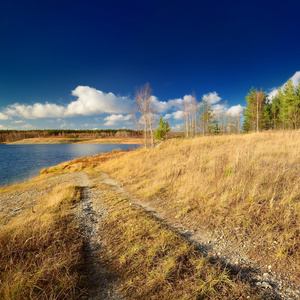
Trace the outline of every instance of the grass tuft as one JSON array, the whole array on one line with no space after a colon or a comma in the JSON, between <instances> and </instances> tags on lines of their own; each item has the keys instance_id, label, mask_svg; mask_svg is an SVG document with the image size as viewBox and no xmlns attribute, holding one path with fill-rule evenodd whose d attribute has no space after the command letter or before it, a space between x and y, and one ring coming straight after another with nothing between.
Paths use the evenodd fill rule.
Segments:
<instances>
[{"instance_id":1,"label":"grass tuft","mask_svg":"<svg viewBox=\"0 0 300 300\"><path fill-rule=\"evenodd\" d=\"M83 240L73 219L70 209L80 198L80 191L79 187L73 186L60 186L55 189L35 206L34 209L26 209L19 215L10 219L9 222L0 228L0 299L75 299L81 293L78 287L79 279L79 275L76 269L82 261L82 252Z\"/></svg>"}]
</instances>

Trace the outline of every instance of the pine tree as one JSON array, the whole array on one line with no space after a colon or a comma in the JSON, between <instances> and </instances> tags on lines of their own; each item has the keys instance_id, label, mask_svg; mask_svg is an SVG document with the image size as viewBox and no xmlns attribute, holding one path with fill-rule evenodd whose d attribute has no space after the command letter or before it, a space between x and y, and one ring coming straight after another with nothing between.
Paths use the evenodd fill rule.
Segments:
<instances>
[{"instance_id":1,"label":"pine tree","mask_svg":"<svg viewBox=\"0 0 300 300\"><path fill-rule=\"evenodd\" d=\"M246 131L256 131L258 132L264 129L268 129L267 122L267 116L265 113L265 107L267 103L267 97L265 93L262 89L258 91L259 90L252 88L246 97L246 100L247 104L244 110L243 114L245 118L243 126L243 130Z\"/></svg>"},{"instance_id":2,"label":"pine tree","mask_svg":"<svg viewBox=\"0 0 300 300\"><path fill-rule=\"evenodd\" d=\"M300 114L300 100L297 94L297 88L295 88L291 79L285 84L285 85L283 89L285 105L285 117L286 117L289 129L294 129L299 128Z\"/></svg>"},{"instance_id":3,"label":"pine tree","mask_svg":"<svg viewBox=\"0 0 300 300\"><path fill-rule=\"evenodd\" d=\"M269 118L269 128L275 130L279 129L282 127L282 123L279 116L280 112L281 100L279 96L277 94L268 105L267 110L268 110Z\"/></svg>"},{"instance_id":4,"label":"pine tree","mask_svg":"<svg viewBox=\"0 0 300 300\"><path fill-rule=\"evenodd\" d=\"M168 122L163 121L162 117L161 116L158 123L159 127L156 130L155 135L155 139L162 140L165 136L170 130L170 127Z\"/></svg>"}]
</instances>

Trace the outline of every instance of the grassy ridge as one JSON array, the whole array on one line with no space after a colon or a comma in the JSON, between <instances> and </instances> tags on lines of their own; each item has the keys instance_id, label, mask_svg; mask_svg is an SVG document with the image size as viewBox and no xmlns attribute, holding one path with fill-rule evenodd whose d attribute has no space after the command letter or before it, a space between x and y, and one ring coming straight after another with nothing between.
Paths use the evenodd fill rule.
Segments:
<instances>
[{"instance_id":1,"label":"grassy ridge","mask_svg":"<svg viewBox=\"0 0 300 300\"><path fill-rule=\"evenodd\" d=\"M102 178L99 169L118 179L127 189L152 205L163 210L172 218L181 223L221 230L224 236L247 244L248 255L256 261L271 265L281 271L287 270L296 282L300 277L299 251L300 189L299 185L300 171L300 131L291 131L201 138L190 140L170 140L151 150L116 151L75 160L43 171L36 183L41 186L44 178L52 177L69 172L86 171L95 181L93 188L101 189L103 197L98 200L110 208L109 217L102 227L103 238L106 246L101 253L107 264L123 281L121 289L128 299L244 299L248 296L252 299L261 298L237 277L201 256L188 242L147 213L133 207L128 200L101 182ZM5 222L0 231L0 299L48 299L70 299L78 297L78 283L81 275L79 266L82 261L82 239L70 210L80 199L79 187L61 184L50 194L39 200L33 211L29 209ZM10 187L2 190L9 191Z\"/></svg>"},{"instance_id":2,"label":"grassy ridge","mask_svg":"<svg viewBox=\"0 0 300 300\"><path fill-rule=\"evenodd\" d=\"M112 153L88 158L81 160L82 166L96 166L122 182L128 190L149 201L156 207L160 207L176 220L187 223L191 226L202 226L211 229L221 229L224 235L248 245L248 255L259 262L270 265L274 268L284 272L288 267L289 273L296 281L300 279L300 234L299 230L300 224L300 131L285 131L283 132L268 132L257 134L238 135L200 138L191 140L171 140L149 151L143 150L128 152ZM70 164L67 168L74 168Z\"/></svg>"}]
</instances>

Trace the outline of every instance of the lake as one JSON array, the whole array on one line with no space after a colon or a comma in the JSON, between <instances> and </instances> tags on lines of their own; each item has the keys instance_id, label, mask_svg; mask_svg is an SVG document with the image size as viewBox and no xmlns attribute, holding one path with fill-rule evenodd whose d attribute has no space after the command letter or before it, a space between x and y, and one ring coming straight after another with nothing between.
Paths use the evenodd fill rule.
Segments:
<instances>
[{"instance_id":1,"label":"lake","mask_svg":"<svg viewBox=\"0 0 300 300\"><path fill-rule=\"evenodd\" d=\"M22 182L30 179L38 175L40 170L54 166L66 161L72 160L77 158L94 155L100 153L109 152L115 149L125 150L139 148L141 145L123 144L61 144L39 145L12 145L0 144L0 185L12 184L18 182Z\"/></svg>"}]
</instances>

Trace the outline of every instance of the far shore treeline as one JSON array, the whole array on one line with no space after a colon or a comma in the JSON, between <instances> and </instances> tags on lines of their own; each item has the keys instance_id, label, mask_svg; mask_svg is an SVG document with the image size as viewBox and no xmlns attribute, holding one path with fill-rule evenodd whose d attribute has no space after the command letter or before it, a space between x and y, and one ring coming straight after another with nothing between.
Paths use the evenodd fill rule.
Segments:
<instances>
[{"instance_id":1,"label":"far shore treeline","mask_svg":"<svg viewBox=\"0 0 300 300\"><path fill-rule=\"evenodd\" d=\"M53 129L49 130L0 130L0 142L12 142L30 138L59 138L82 139L86 138L89 139L93 139L109 137L141 137L142 135L141 131L126 129L108 129L90 130L86 129L82 130L66 130Z\"/></svg>"}]
</instances>

